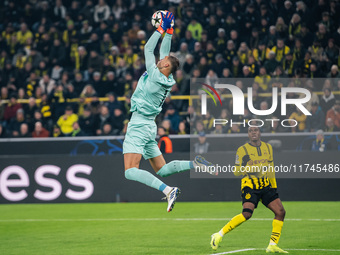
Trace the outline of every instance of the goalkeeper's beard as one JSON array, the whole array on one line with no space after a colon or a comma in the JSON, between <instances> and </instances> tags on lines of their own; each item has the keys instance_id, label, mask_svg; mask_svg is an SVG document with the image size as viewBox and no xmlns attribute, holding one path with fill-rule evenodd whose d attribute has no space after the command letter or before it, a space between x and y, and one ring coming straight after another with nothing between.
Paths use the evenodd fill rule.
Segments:
<instances>
[{"instance_id":1,"label":"goalkeeper's beard","mask_svg":"<svg viewBox=\"0 0 340 255\"><path fill-rule=\"evenodd\" d=\"M158 69L160 70L168 67L165 66L157 65Z\"/></svg>"}]
</instances>

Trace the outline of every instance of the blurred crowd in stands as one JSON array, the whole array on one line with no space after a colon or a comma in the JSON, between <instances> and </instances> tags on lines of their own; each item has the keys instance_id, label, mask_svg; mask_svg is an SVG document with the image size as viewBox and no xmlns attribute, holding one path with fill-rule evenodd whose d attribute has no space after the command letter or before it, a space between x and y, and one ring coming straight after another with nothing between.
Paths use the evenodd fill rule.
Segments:
<instances>
[{"instance_id":1,"label":"blurred crowd in stands","mask_svg":"<svg viewBox=\"0 0 340 255\"><path fill-rule=\"evenodd\" d=\"M0 137L37 137L121 135L125 133L130 114L130 98L141 75L145 70L143 47L155 29L149 20L156 10L168 10L174 13L176 19L171 51L180 60L181 68L175 74L176 83L171 92L171 96L196 94L190 88L190 79L204 78L207 84L212 84L219 78L248 78L249 84L240 81L235 84L245 92L248 86L253 86L254 104L258 109L271 108L271 97L257 96L261 93L271 92L273 86L304 86L312 92L312 99L307 107L314 115L306 117L297 109L293 109L284 116L270 116L270 118L289 118L298 120L299 124L295 129L283 129L279 127L263 126L263 132L297 132L322 130L327 131L340 131L340 60L339 56L340 34L340 4L338 0L222 0L218 1L190 0L32 0L0 0ZM232 119L232 104L230 99L226 99L225 107L201 117L197 108L189 106L188 100L172 100L170 96L165 102L162 113L156 120L167 134L188 134L190 125L194 133L238 133L246 130L239 126L212 126L214 118ZM286 84L276 82L278 78L292 79ZM323 78L323 82L315 83L316 78ZM300 96L292 93L291 98Z\"/></svg>"}]
</instances>

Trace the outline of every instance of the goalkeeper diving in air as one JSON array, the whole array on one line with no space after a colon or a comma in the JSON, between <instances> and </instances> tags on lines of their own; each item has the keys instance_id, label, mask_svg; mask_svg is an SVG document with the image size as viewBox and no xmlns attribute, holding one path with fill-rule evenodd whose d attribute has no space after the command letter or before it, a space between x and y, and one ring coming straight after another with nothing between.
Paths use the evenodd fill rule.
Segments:
<instances>
[{"instance_id":1,"label":"goalkeeper diving in air","mask_svg":"<svg viewBox=\"0 0 340 255\"><path fill-rule=\"evenodd\" d=\"M177 160L166 163L156 141L157 127L155 121L156 116L161 112L162 106L172 87L176 83L173 77L173 75L179 67L179 62L177 58L173 56L169 56L173 31L171 24L174 20L174 15L170 12L165 12L162 17L159 27L152 35L144 47L146 71L140 78L138 82L137 87L131 99L131 108L132 116L128 126L127 131L123 145L123 149L125 170L125 177L130 180L138 181L153 188L161 191L165 194L168 201L167 211L170 212L173 208L178 195L180 191L178 187L170 187L164 183L152 174L139 168L142 155L146 160L148 159L152 167L159 176L164 177L196 167L202 168L213 165L200 156L197 156L194 161L179 161ZM165 31L166 33L161 44L160 53L160 60L156 65L154 50L161 36Z\"/></svg>"}]
</instances>

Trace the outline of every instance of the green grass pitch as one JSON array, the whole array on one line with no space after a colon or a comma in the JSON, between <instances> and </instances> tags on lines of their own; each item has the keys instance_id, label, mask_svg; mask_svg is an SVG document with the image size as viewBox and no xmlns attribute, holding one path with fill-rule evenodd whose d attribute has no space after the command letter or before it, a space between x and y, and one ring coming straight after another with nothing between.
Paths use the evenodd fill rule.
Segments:
<instances>
[{"instance_id":1,"label":"green grass pitch","mask_svg":"<svg viewBox=\"0 0 340 255\"><path fill-rule=\"evenodd\" d=\"M187 254L194 255L213 254L210 245L210 235L218 230L232 217L241 212L241 202L212 202L188 203L178 201L172 213L166 213L166 203L144 203L70 204L38 204L0 205L0 254L5 255L50 255L131 254L169 254L174 255ZM327 254L340 254L340 202L283 202L287 212L279 247L289 250L290 254L312 255ZM237 250L251 248L264 249L239 252L233 254L265 254L264 248L268 245L272 226L272 213L261 204L254 214L252 219L225 236L217 253L224 253Z\"/></svg>"}]
</instances>

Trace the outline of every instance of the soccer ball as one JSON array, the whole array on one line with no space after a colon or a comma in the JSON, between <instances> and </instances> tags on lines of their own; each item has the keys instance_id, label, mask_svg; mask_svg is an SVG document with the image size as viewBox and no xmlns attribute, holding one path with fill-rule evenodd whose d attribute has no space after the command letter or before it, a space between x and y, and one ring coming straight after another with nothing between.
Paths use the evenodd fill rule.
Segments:
<instances>
[{"instance_id":1,"label":"soccer ball","mask_svg":"<svg viewBox=\"0 0 340 255\"><path fill-rule=\"evenodd\" d=\"M158 28L162 20L161 12L164 14L162 15L167 15L165 14L169 11L158 10L160 11L156 11L152 16L151 22L154 27ZM172 21L171 26L172 28L174 25L174 21Z\"/></svg>"}]
</instances>

